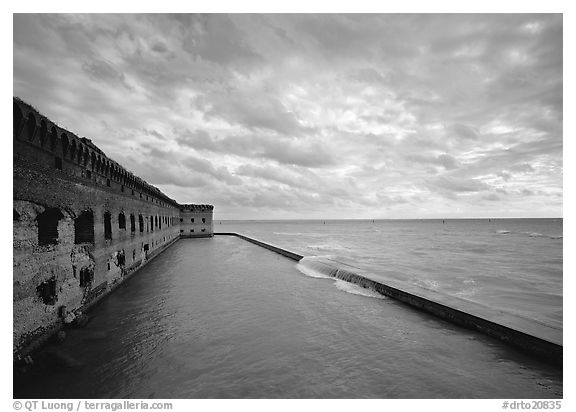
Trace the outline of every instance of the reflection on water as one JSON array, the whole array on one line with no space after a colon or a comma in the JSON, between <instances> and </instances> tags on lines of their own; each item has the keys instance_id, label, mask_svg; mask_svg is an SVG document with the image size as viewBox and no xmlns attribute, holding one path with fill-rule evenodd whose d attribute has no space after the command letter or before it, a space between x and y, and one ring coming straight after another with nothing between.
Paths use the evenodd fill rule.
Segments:
<instances>
[{"instance_id":1,"label":"reflection on water","mask_svg":"<svg viewBox=\"0 0 576 412\"><path fill-rule=\"evenodd\" d=\"M293 261L236 238L220 238L180 240L109 297L93 311L93 319L85 329L71 331L63 343L49 347L37 359L40 365L15 385L15 396L30 398L421 398L548 398L562 396L562 372L530 359L493 340L414 311L392 300L363 296L331 279L309 277L298 271Z\"/></svg>"}]
</instances>

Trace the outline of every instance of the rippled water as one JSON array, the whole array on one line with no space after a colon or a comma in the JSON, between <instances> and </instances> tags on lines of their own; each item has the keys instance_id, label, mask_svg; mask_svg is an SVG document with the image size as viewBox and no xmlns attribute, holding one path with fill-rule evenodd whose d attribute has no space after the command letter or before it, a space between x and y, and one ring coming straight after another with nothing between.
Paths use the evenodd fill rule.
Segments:
<instances>
[{"instance_id":1,"label":"rippled water","mask_svg":"<svg viewBox=\"0 0 576 412\"><path fill-rule=\"evenodd\" d=\"M324 256L357 267L384 278L407 283L530 318L554 327L562 327L563 219L461 219L453 220L419 220L277 221L215 221L215 232L234 231L263 240L306 256Z\"/></svg>"},{"instance_id":2,"label":"rippled water","mask_svg":"<svg viewBox=\"0 0 576 412\"><path fill-rule=\"evenodd\" d=\"M15 397L76 398L553 398L562 396L562 372L504 346L499 342L428 316L387 298L363 296L353 286L330 279L308 276L300 272L293 261L237 238L218 237L211 239L187 239L178 241L94 309L92 320L85 329L70 330L64 343L51 345L35 357L39 365L15 385Z\"/></svg>"}]
</instances>

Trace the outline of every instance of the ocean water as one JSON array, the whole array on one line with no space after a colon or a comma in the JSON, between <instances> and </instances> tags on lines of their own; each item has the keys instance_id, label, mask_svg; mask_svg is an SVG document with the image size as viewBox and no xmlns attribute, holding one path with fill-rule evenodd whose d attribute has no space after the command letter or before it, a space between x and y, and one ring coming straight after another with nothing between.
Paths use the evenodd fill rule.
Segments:
<instances>
[{"instance_id":1,"label":"ocean water","mask_svg":"<svg viewBox=\"0 0 576 412\"><path fill-rule=\"evenodd\" d=\"M209 239L184 239L177 242L145 267L90 312L92 319L85 328L68 330L65 341L52 343L34 356L36 365L28 374L16 376L13 395L18 398L413 398L561 398L563 394L562 371L516 351L498 341L429 316L392 300L312 271L308 273L291 260L235 237L216 237Z\"/></svg>"},{"instance_id":2,"label":"ocean water","mask_svg":"<svg viewBox=\"0 0 576 412\"><path fill-rule=\"evenodd\" d=\"M268 242L305 256L319 256L359 268L383 278L471 301L517 315L558 328L562 328L563 314L562 308L563 244L563 219L448 219L444 220L373 220L281 221L215 221L214 232L236 232Z\"/></svg>"}]
</instances>

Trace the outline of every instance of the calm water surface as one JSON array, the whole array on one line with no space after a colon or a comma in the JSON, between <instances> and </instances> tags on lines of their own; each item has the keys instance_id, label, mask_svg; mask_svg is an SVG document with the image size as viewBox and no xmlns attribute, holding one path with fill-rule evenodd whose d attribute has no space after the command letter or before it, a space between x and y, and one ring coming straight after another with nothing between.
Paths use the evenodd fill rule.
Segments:
<instances>
[{"instance_id":1,"label":"calm water surface","mask_svg":"<svg viewBox=\"0 0 576 412\"><path fill-rule=\"evenodd\" d=\"M15 396L50 398L553 398L562 396L562 373L485 337L422 314L392 300L360 295L363 291L343 282L306 276L296 269L295 262L236 238L218 237L211 239L187 239L178 241L92 311L93 319L85 329L71 330L66 341L45 350L65 354L67 367L39 367L15 384Z\"/></svg>"}]
</instances>

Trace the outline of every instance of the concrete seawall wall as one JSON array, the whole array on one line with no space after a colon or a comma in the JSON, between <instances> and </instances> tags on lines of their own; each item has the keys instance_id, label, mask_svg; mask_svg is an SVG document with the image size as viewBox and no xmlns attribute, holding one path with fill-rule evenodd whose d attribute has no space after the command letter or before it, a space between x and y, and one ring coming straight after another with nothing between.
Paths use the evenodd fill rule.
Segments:
<instances>
[{"instance_id":1,"label":"concrete seawall wall","mask_svg":"<svg viewBox=\"0 0 576 412\"><path fill-rule=\"evenodd\" d=\"M420 310L457 325L483 333L531 354L535 355L555 365L562 365L563 359L562 331L548 326L534 323L527 319L492 309L472 302L464 301L446 296L442 296L442 300L454 303L446 304L438 299L434 300L415 291L408 291L397 285L392 286L380 280L371 279L369 274L360 274L358 269L336 262L326 261L316 263L323 266L323 273L342 280L370 289ZM296 261L300 261L305 257L274 245L236 233L218 233L214 235L229 236L235 236L289 258Z\"/></svg>"}]
</instances>

